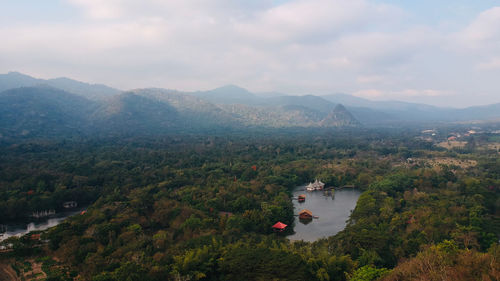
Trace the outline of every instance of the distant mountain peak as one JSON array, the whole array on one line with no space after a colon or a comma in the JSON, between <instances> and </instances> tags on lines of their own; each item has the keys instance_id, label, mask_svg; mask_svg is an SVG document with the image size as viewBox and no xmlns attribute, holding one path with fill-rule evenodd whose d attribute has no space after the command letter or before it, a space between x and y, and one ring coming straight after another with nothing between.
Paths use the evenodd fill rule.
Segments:
<instances>
[{"instance_id":1,"label":"distant mountain peak","mask_svg":"<svg viewBox=\"0 0 500 281\"><path fill-rule=\"evenodd\" d=\"M339 103L334 108L319 124L323 127L330 127L359 126L360 123L343 105Z\"/></svg>"},{"instance_id":2,"label":"distant mountain peak","mask_svg":"<svg viewBox=\"0 0 500 281\"><path fill-rule=\"evenodd\" d=\"M16 71L11 71L6 74L10 76L16 76L27 77L34 78L30 76Z\"/></svg>"},{"instance_id":3,"label":"distant mountain peak","mask_svg":"<svg viewBox=\"0 0 500 281\"><path fill-rule=\"evenodd\" d=\"M333 110L335 112L341 112L348 111L343 105L339 103L340 104L337 104Z\"/></svg>"},{"instance_id":4,"label":"distant mountain peak","mask_svg":"<svg viewBox=\"0 0 500 281\"><path fill-rule=\"evenodd\" d=\"M118 94L122 91L100 84L91 84L64 77L49 79L38 79L22 73L13 71L6 74L0 74L0 92L5 90L23 87L30 87L44 85L48 85L54 88L56 88L91 99L96 100L110 97Z\"/></svg>"},{"instance_id":5,"label":"distant mountain peak","mask_svg":"<svg viewBox=\"0 0 500 281\"><path fill-rule=\"evenodd\" d=\"M82 82L66 77L59 77L50 79L48 80L52 81L58 81L71 82L75 82L85 84L90 84L88 83Z\"/></svg>"},{"instance_id":6,"label":"distant mountain peak","mask_svg":"<svg viewBox=\"0 0 500 281\"><path fill-rule=\"evenodd\" d=\"M205 100L211 102L218 104L253 104L259 99L254 94L245 89L235 85L226 85L212 90L206 91L200 91L192 93L192 95Z\"/></svg>"},{"instance_id":7,"label":"distant mountain peak","mask_svg":"<svg viewBox=\"0 0 500 281\"><path fill-rule=\"evenodd\" d=\"M232 84L228 84L223 86L222 86L212 90L212 91L225 90L238 91L242 91L249 92L248 90L239 86Z\"/></svg>"},{"instance_id":8,"label":"distant mountain peak","mask_svg":"<svg viewBox=\"0 0 500 281\"><path fill-rule=\"evenodd\" d=\"M241 87L235 85L229 84L231 85L226 85L206 92L207 94L231 97L255 97L255 95L247 90Z\"/></svg>"}]
</instances>

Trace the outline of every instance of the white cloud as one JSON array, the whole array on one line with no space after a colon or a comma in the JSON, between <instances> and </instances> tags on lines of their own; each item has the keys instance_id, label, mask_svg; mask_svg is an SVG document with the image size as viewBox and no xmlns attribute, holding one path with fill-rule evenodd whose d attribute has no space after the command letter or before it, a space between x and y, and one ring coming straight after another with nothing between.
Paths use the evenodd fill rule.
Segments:
<instances>
[{"instance_id":1,"label":"white cloud","mask_svg":"<svg viewBox=\"0 0 500 281\"><path fill-rule=\"evenodd\" d=\"M384 76L380 75L363 75L357 77L356 80L358 83L365 84L380 83L385 81L386 79Z\"/></svg>"},{"instance_id":2,"label":"white cloud","mask_svg":"<svg viewBox=\"0 0 500 281\"><path fill-rule=\"evenodd\" d=\"M462 31L458 34L458 38L463 46L473 49L477 49L482 50L492 48L498 48L500 45L500 7L494 7L483 12Z\"/></svg>"},{"instance_id":3,"label":"white cloud","mask_svg":"<svg viewBox=\"0 0 500 281\"><path fill-rule=\"evenodd\" d=\"M478 63L477 65L477 69L480 70L485 70L487 71L492 70L496 70L500 69L500 57L494 57L485 62Z\"/></svg>"},{"instance_id":4,"label":"white cloud","mask_svg":"<svg viewBox=\"0 0 500 281\"><path fill-rule=\"evenodd\" d=\"M81 0L65 0L76 6L81 8L84 14L91 19L104 20L132 20L151 17L178 18L182 18L187 21L194 20L207 16L219 19L236 18L241 17L256 10L265 9L270 6L272 1L266 0L255 0L251 1L241 0L183 0L181 1L175 0Z\"/></svg>"},{"instance_id":5,"label":"white cloud","mask_svg":"<svg viewBox=\"0 0 500 281\"><path fill-rule=\"evenodd\" d=\"M381 98L385 99L389 98L390 99L394 99L407 100L407 98L424 97L436 97L451 96L455 94L453 92L433 89L406 89L393 91L393 90L366 89L354 92L353 95L356 96L371 99L381 99Z\"/></svg>"},{"instance_id":6,"label":"white cloud","mask_svg":"<svg viewBox=\"0 0 500 281\"><path fill-rule=\"evenodd\" d=\"M128 1L118 0L68 0L69 2L74 4L83 8L87 16L97 19L111 19L118 18L124 16L126 11L125 9Z\"/></svg>"},{"instance_id":7,"label":"white cloud","mask_svg":"<svg viewBox=\"0 0 500 281\"><path fill-rule=\"evenodd\" d=\"M384 92L380 90L374 89L366 89L364 90L357 91L351 94L358 97L360 97L372 99L376 99L384 96Z\"/></svg>"},{"instance_id":8,"label":"white cloud","mask_svg":"<svg viewBox=\"0 0 500 281\"><path fill-rule=\"evenodd\" d=\"M241 85L255 91L281 91L294 93L323 94L335 92L345 92L372 98L394 98L441 97L447 93L465 94L480 86L482 92L489 93L496 91L496 79L489 73L500 68L500 8L492 8L480 14L461 30L443 31L436 26L411 24L407 21L409 12L396 7L369 0L291 0L277 4L271 0L182 0L65 0L81 12L82 17L72 22L4 25L0 27L0 38L5 38L0 45L0 71L16 70L46 76L64 76L126 88L153 86L191 90L211 88L230 83Z\"/></svg>"},{"instance_id":9,"label":"white cloud","mask_svg":"<svg viewBox=\"0 0 500 281\"><path fill-rule=\"evenodd\" d=\"M376 26L382 24L387 24L387 19L395 19L400 17L401 11L391 6L371 4L369 1L359 0L343 1L345 0L300 0L289 2L280 6L274 7L259 13L249 21L238 22L236 25L236 31L246 36L253 38L267 41L271 43L287 43L291 42L309 44L332 41L342 34L351 32L353 30Z\"/></svg>"},{"instance_id":10,"label":"white cloud","mask_svg":"<svg viewBox=\"0 0 500 281\"><path fill-rule=\"evenodd\" d=\"M494 7L481 13L475 18L463 29L453 33L448 36L447 49L457 53L464 60L469 60L470 65L467 67L483 72L497 69L499 64L498 59L500 56L500 7Z\"/></svg>"}]
</instances>

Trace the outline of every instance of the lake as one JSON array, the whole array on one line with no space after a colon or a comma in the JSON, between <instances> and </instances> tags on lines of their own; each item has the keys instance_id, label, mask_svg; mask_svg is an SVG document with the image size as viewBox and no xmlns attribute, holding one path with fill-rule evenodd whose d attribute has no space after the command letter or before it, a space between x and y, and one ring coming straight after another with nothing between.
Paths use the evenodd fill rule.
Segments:
<instances>
[{"instance_id":1,"label":"lake","mask_svg":"<svg viewBox=\"0 0 500 281\"><path fill-rule=\"evenodd\" d=\"M28 222L18 222L3 224L6 228L6 232L0 233L0 242L10 237L15 236L19 237L28 233L32 231L42 231L59 224L63 222L67 218L74 215L78 214L85 208L81 208L73 210L57 213L51 216L44 219L39 219Z\"/></svg>"},{"instance_id":2,"label":"lake","mask_svg":"<svg viewBox=\"0 0 500 281\"><path fill-rule=\"evenodd\" d=\"M296 198L301 194L305 194L306 198L305 202L300 203L296 200L293 200L294 208L294 214L297 215L301 210L306 209L310 210L314 216L320 217L308 222L303 222L299 220L298 216L295 217L295 234L288 236L289 240L302 240L311 242L326 237L333 236L345 228L346 222L349 218L351 212L355 207L361 193L358 189L347 188L336 190L334 198L324 195L324 191L305 191L305 186L298 186L293 192L293 197Z\"/></svg>"}]
</instances>

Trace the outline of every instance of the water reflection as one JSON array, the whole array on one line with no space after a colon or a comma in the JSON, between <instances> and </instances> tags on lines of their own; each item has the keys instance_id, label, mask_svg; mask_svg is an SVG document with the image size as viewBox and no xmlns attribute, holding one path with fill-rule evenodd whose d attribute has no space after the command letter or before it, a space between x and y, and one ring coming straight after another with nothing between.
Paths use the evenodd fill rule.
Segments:
<instances>
[{"instance_id":1,"label":"water reflection","mask_svg":"<svg viewBox=\"0 0 500 281\"><path fill-rule=\"evenodd\" d=\"M15 236L19 237L28 233L32 231L42 231L57 225L64 221L67 218L73 215L80 213L83 209L78 209L76 210L58 213L51 217L44 220L40 220L29 222L19 222L11 223L4 225L5 227L4 232L0 233L0 242L10 237Z\"/></svg>"},{"instance_id":2,"label":"water reflection","mask_svg":"<svg viewBox=\"0 0 500 281\"><path fill-rule=\"evenodd\" d=\"M330 193L322 191L304 192L304 186L299 186L292 194L296 198L301 194L306 194L305 202L293 201L294 207L294 213L296 214L305 209L310 210L314 218L311 220L303 220L295 217L295 234L288 236L289 240L297 240L314 241L320 238L327 237L334 235L344 228L352 210L354 209L361 193L358 189L347 188L335 191L333 195Z\"/></svg>"},{"instance_id":3,"label":"water reflection","mask_svg":"<svg viewBox=\"0 0 500 281\"><path fill-rule=\"evenodd\" d=\"M312 222L312 219L305 219L299 218L299 222L302 224L306 225Z\"/></svg>"}]
</instances>

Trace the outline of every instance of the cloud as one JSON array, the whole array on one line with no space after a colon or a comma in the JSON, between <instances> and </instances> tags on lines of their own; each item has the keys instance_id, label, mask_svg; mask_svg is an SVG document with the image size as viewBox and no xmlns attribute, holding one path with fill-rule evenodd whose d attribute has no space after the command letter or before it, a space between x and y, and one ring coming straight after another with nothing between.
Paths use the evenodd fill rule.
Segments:
<instances>
[{"instance_id":1,"label":"cloud","mask_svg":"<svg viewBox=\"0 0 500 281\"><path fill-rule=\"evenodd\" d=\"M386 5L378 5L362 0L353 0L349 1L335 0L300 0L296 1L291 1L285 4L262 11L248 21L237 22L235 26L237 32L249 37L266 41L270 43L290 43L315 44L332 41L343 34L362 29L371 26L371 27L383 24L387 24L387 19L396 19L400 17L401 11L394 7Z\"/></svg>"},{"instance_id":2,"label":"cloud","mask_svg":"<svg viewBox=\"0 0 500 281\"><path fill-rule=\"evenodd\" d=\"M500 7L494 7L479 14L477 18L472 21L465 29L458 34L458 39L462 45L471 49L481 50L495 48L497 49L500 45Z\"/></svg>"},{"instance_id":3,"label":"cloud","mask_svg":"<svg viewBox=\"0 0 500 281\"><path fill-rule=\"evenodd\" d=\"M495 57L485 62L482 62L477 64L477 69L480 70L496 70L500 69L500 57Z\"/></svg>"},{"instance_id":4,"label":"cloud","mask_svg":"<svg viewBox=\"0 0 500 281\"><path fill-rule=\"evenodd\" d=\"M0 47L0 71L18 70L43 76L67 76L88 81L108 84L125 89L152 86L192 90L213 88L225 84L237 84L255 91L279 91L301 94L326 94L334 92L355 93L360 96L383 99L388 98L442 97L444 93L460 93L463 101L470 100L464 95L478 88L492 98L497 79L492 75L500 66L500 8L492 8L479 14L461 29L447 30L435 25L410 23L411 12L379 1L361 0L292 0L284 1L262 0L180 0L65 0L76 9L81 17L69 22L11 23L0 26L0 38L4 38Z\"/></svg>"},{"instance_id":5,"label":"cloud","mask_svg":"<svg viewBox=\"0 0 500 281\"><path fill-rule=\"evenodd\" d=\"M10 28L4 32L5 36L13 38L11 46L0 47L19 54L29 52L31 56L44 52L54 54L67 63L79 64L83 55L87 64L114 66L146 68L151 67L168 76L163 83L175 87L194 89L205 86L214 87L218 83L241 83L257 90L273 89L280 85L270 77L274 77L282 85L288 83L290 88L307 91L327 88L327 82L319 81L318 71L330 75L354 66L353 58L342 52L342 37L352 32L360 32L365 28L387 24L386 19L399 17L400 10L387 5L374 4L363 0L343 1L309 0L290 1L277 6L270 1L261 0L253 2L220 0L210 1L189 0L183 1L169 1L147 0L143 1L119 0L102 1L92 0L67 0L81 9L83 14L89 19L77 25L58 24ZM300 85L289 82L305 76L318 76ZM40 47L38 51L30 52L32 44ZM354 58L358 68L360 59ZM18 48L19 44L27 48Z\"/></svg>"},{"instance_id":6,"label":"cloud","mask_svg":"<svg viewBox=\"0 0 500 281\"><path fill-rule=\"evenodd\" d=\"M211 17L219 19L237 18L247 16L257 10L262 9L266 9L272 5L272 1L266 0L256 0L252 1L238 0L185 0L181 1L173 0L143 0L139 1L135 0L65 0L75 6L81 8L84 15L91 19L98 20L133 20L143 18L157 17L170 18L182 18L187 21L199 19L201 17Z\"/></svg>"},{"instance_id":7,"label":"cloud","mask_svg":"<svg viewBox=\"0 0 500 281\"><path fill-rule=\"evenodd\" d=\"M371 99L377 99L384 98L405 100L409 98L436 97L451 96L455 94L455 93L448 91L439 90L433 89L413 89L395 90L397 91L389 90L385 90L387 91L376 89L367 89L354 92L353 95L356 96Z\"/></svg>"},{"instance_id":8,"label":"cloud","mask_svg":"<svg viewBox=\"0 0 500 281\"><path fill-rule=\"evenodd\" d=\"M85 14L91 18L100 19L112 19L121 17L125 15L126 10L125 7L132 1L114 0L107 0L103 1L95 0L67 0L71 3L84 9Z\"/></svg>"},{"instance_id":9,"label":"cloud","mask_svg":"<svg viewBox=\"0 0 500 281\"><path fill-rule=\"evenodd\" d=\"M374 89L365 89L367 90L362 90L354 92L353 95L354 96L366 98L373 99L379 98L384 96L384 92L380 90Z\"/></svg>"},{"instance_id":10,"label":"cloud","mask_svg":"<svg viewBox=\"0 0 500 281\"><path fill-rule=\"evenodd\" d=\"M472 60L472 68L481 72L495 70L499 68L500 64L500 7L494 7L482 12L463 29L450 35L450 41L453 45L449 48L458 54Z\"/></svg>"},{"instance_id":11,"label":"cloud","mask_svg":"<svg viewBox=\"0 0 500 281\"><path fill-rule=\"evenodd\" d=\"M386 79L384 76L380 75L363 75L357 77L356 80L358 83L363 84L380 83L385 81Z\"/></svg>"}]
</instances>

